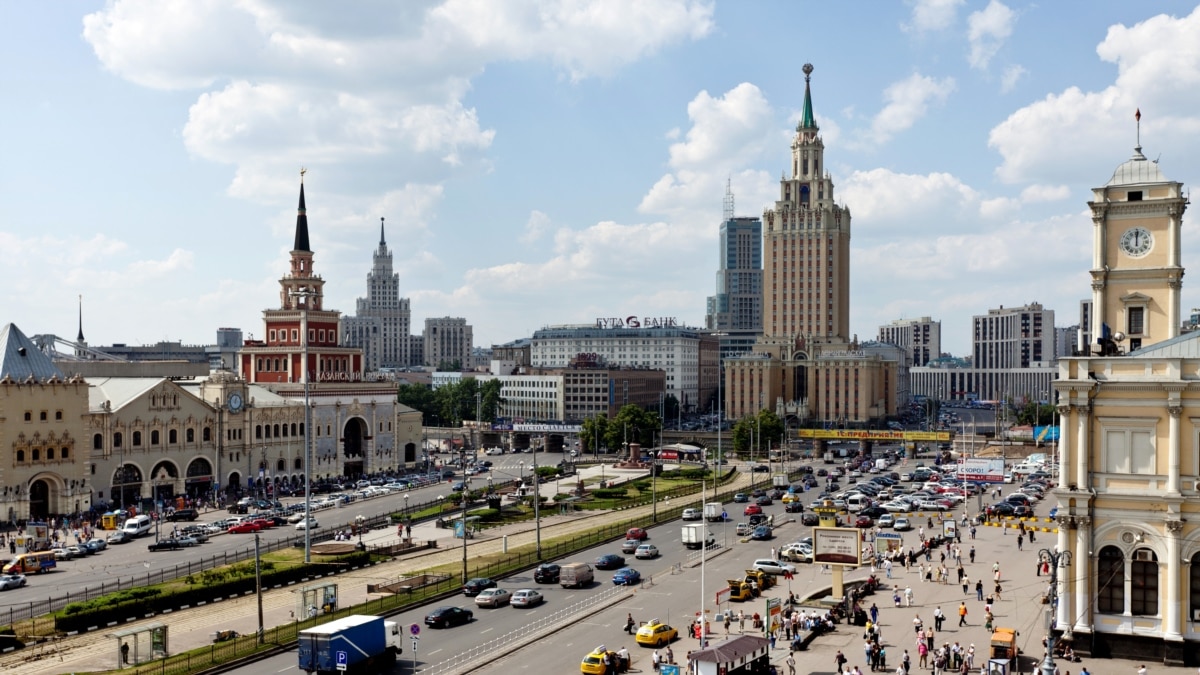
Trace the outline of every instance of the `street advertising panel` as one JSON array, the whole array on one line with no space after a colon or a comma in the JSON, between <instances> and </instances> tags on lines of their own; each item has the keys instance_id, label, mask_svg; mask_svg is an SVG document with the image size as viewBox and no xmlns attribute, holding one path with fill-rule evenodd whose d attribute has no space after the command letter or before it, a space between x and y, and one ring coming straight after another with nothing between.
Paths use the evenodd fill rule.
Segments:
<instances>
[{"instance_id":1,"label":"street advertising panel","mask_svg":"<svg viewBox=\"0 0 1200 675\"><path fill-rule=\"evenodd\" d=\"M859 567L862 546L860 529L856 528L813 527L812 532L813 536L814 564L838 565L852 567Z\"/></svg>"},{"instance_id":2,"label":"street advertising panel","mask_svg":"<svg viewBox=\"0 0 1200 675\"><path fill-rule=\"evenodd\" d=\"M1005 471L1005 462L1003 458L964 458L959 460L957 479L976 482L1003 483Z\"/></svg>"},{"instance_id":3,"label":"street advertising panel","mask_svg":"<svg viewBox=\"0 0 1200 675\"><path fill-rule=\"evenodd\" d=\"M950 539L955 539L957 534L957 523L952 519L942 521L943 529L943 537Z\"/></svg>"}]
</instances>

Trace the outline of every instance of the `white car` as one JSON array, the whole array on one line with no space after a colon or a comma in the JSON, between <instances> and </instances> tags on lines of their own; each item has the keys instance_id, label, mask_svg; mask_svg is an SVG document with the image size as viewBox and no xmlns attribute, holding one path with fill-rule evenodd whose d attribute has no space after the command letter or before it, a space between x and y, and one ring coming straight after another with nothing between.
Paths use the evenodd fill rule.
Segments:
<instances>
[{"instance_id":1,"label":"white car","mask_svg":"<svg viewBox=\"0 0 1200 675\"><path fill-rule=\"evenodd\" d=\"M544 597L537 590L531 589L522 589L513 593L510 600L510 606L515 607L531 607L540 604L544 601Z\"/></svg>"},{"instance_id":2,"label":"white car","mask_svg":"<svg viewBox=\"0 0 1200 675\"><path fill-rule=\"evenodd\" d=\"M305 514L301 512L298 512L291 515L287 518L287 523L298 523L305 519Z\"/></svg>"},{"instance_id":3,"label":"white car","mask_svg":"<svg viewBox=\"0 0 1200 675\"><path fill-rule=\"evenodd\" d=\"M635 554L635 558L640 559L649 559L657 557L659 555L659 551L654 544L643 543L637 547Z\"/></svg>"},{"instance_id":4,"label":"white car","mask_svg":"<svg viewBox=\"0 0 1200 675\"><path fill-rule=\"evenodd\" d=\"M785 560L795 562L804 562L809 563L813 562L813 554L811 545L803 543L794 543L786 545L782 548L779 555Z\"/></svg>"},{"instance_id":5,"label":"white car","mask_svg":"<svg viewBox=\"0 0 1200 675\"><path fill-rule=\"evenodd\" d=\"M681 520L689 521L700 520L702 517L702 513L700 509L688 508L683 511L681 515Z\"/></svg>"},{"instance_id":6,"label":"white car","mask_svg":"<svg viewBox=\"0 0 1200 675\"><path fill-rule=\"evenodd\" d=\"M756 559L751 567L769 574L780 575L786 573L794 573L796 570L795 566L772 559Z\"/></svg>"},{"instance_id":7,"label":"white car","mask_svg":"<svg viewBox=\"0 0 1200 675\"><path fill-rule=\"evenodd\" d=\"M876 525L881 528L891 528L895 522L895 516L891 513L886 513L879 516L875 521Z\"/></svg>"},{"instance_id":8,"label":"white car","mask_svg":"<svg viewBox=\"0 0 1200 675\"><path fill-rule=\"evenodd\" d=\"M316 528L320 525L315 517L310 517L306 519L303 519L296 523L295 528L297 530L303 530L311 528Z\"/></svg>"},{"instance_id":9,"label":"white car","mask_svg":"<svg viewBox=\"0 0 1200 675\"><path fill-rule=\"evenodd\" d=\"M899 517L896 518L892 528L896 531L909 531L913 529L910 519L906 517Z\"/></svg>"}]
</instances>

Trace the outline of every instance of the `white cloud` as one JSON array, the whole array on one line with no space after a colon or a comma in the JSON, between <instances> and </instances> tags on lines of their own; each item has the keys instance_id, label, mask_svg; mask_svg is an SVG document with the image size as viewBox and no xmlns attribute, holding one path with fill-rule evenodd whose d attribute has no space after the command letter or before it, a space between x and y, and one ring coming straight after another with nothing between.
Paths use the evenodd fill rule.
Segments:
<instances>
[{"instance_id":1,"label":"white cloud","mask_svg":"<svg viewBox=\"0 0 1200 675\"><path fill-rule=\"evenodd\" d=\"M1070 196L1070 188L1065 185L1031 185L1022 190L1021 195L1021 200L1026 203L1035 203L1057 201L1068 199Z\"/></svg>"},{"instance_id":2,"label":"white cloud","mask_svg":"<svg viewBox=\"0 0 1200 675\"><path fill-rule=\"evenodd\" d=\"M946 228L949 221L968 222L977 219L980 196L976 191L951 174L935 173L926 175L900 174L887 169L880 168L854 172L840 182L839 200L852 205L856 241L859 235L876 236L891 239L908 234L927 234L933 229Z\"/></svg>"},{"instance_id":3,"label":"white cloud","mask_svg":"<svg viewBox=\"0 0 1200 675\"><path fill-rule=\"evenodd\" d=\"M901 25L902 29L908 32L924 33L944 30L952 26L956 19L958 9L965 4L965 0L909 0L908 4L913 8L910 21Z\"/></svg>"},{"instance_id":4,"label":"white cloud","mask_svg":"<svg viewBox=\"0 0 1200 675\"><path fill-rule=\"evenodd\" d=\"M972 13L968 18L968 38L970 49L968 60L972 68L986 69L992 59L1012 34L1017 15L1012 9L997 0L991 0L984 10Z\"/></svg>"},{"instance_id":5,"label":"white cloud","mask_svg":"<svg viewBox=\"0 0 1200 675\"><path fill-rule=\"evenodd\" d=\"M532 243L541 239L552 227L552 221L548 215L540 211L534 210L530 215L525 227L525 231L521 237L521 241L527 243Z\"/></svg>"},{"instance_id":6,"label":"white cloud","mask_svg":"<svg viewBox=\"0 0 1200 675\"><path fill-rule=\"evenodd\" d=\"M1004 71L1001 78L1001 92L1008 93L1012 91L1023 77L1027 74L1027 70L1023 66L1017 65L1009 65Z\"/></svg>"},{"instance_id":7,"label":"white cloud","mask_svg":"<svg viewBox=\"0 0 1200 675\"><path fill-rule=\"evenodd\" d=\"M869 130L862 133L862 138L852 144L859 148L881 145L887 142L896 134L912 127L927 111L930 105L943 103L956 86L954 79L949 77L940 80L915 73L905 79L889 85L884 92L885 106L873 119Z\"/></svg>"}]
</instances>

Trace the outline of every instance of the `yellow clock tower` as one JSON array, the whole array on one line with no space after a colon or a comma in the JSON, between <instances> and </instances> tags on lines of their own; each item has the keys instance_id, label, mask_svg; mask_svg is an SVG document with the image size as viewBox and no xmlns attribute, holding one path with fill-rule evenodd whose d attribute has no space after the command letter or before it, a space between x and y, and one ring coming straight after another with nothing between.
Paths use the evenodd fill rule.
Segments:
<instances>
[{"instance_id":1,"label":"yellow clock tower","mask_svg":"<svg viewBox=\"0 0 1200 675\"><path fill-rule=\"evenodd\" d=\"M1092 353L1115 349L1131 351L1178 336L1181 322L1180 301L1183 271L1181 264L1181 223L1188 201L1182 190L1182 184L1165 179L1157 163L1146 158L1139 143L1132 158L1119 166L1107 184L1093 190L1093 200L1089 202L1094 225L1091 333L1097 344L1090 345Z\"/></svg>"}]
</instances>

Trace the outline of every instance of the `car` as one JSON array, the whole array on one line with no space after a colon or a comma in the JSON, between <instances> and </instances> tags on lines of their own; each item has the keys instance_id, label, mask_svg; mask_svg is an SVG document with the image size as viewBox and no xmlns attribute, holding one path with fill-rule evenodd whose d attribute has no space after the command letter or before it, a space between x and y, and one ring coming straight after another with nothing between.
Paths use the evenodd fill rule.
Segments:
<instances>
[{"instance_id":1,"label":"car","mask_svg":"<svg viewBox=\"0 0 1200 675\"><path fill-rule=\"evenodd\" d=\"M641 582L641 575L636 569L628 567L622 567L614 573L612 581L614 585L622 586L634 585Z\"/></svg>"},{"instance_id":2,"label":"car","mask_svg":"<svg viewBox=\"0 0 1200 675\"><path fill-rule=\"evenodd\" d=\"M607 570L614 570L624 567L626 560L623 556L612 554L607 554L599 557L595 560L594 565L596 569Z\"/></svg>"},{"instance_id":3,"label":"car","mask_svg":"<svg viewBox=\"0 0 1200 675\"><path fill-rule=\"evenodd\" d=\"M762 464L758 464L752 468L752 472L759 473L769 473L771 468L767 465Z\"/></svg>"},{"instance_id":4,"label":"car","mask_svg":"<svg viewBox=\"0 0 1200 675\"><path fill-rule=\"evenodd\" d=\"M130 542L131 537L123 531L117 530L108 535L105 540L109 544L118 544Z\"/></svg>"},{"instance_id":5,"label":"car","mask_svg":"<svg viewBox=\"0 0 1200 675\"><path fill-rule=\"evenodd\" d=\"M544 596L536 590L532 589L522 589L512 593L509 603L511 607L524 607L524 608L536 606L544 602Z\"/></svg>"},{"instance_id":6,"label":"car","mask_svg":"<svg viewBox=\"0 0 1200 675\"><path fill-rule=\"evenodd\" d=\"M500 588L488 588L478 593L475 598L476 605L482 607L499 607L509 603L511 601L512 593L506 589Z\"/></svg>"},{"instance_id":7,"label":"car","mask_svg":"<svg viewBox=\"0 0 1200 675\"><path fill-rule=\"evenodd\" d=\"M545 563L538 566L534 571L533 577L536 583L558 583L560 575L560 565L552 563Z\"/></svg>"},{"instance_id":8,"label":"car","mask_svg":"<svg viewBox=\"0 0 1200 675\"><path fill-rule=\"evenodd\" d=\"M749 497L747 494L738 492L734 495L733 500L736 503L749 503Z\"/></svg>"},{"instance_id":9,"label":"car","mask_svg":"<svg viewBox=\"0 0 1200 675\"><path fill-rule=\"evenodd\" d=\"M310 516L306 519L303 519L295 524L295 530L315 529L320 525L315 517Z\"/></svg>"},{"instance_id":10,"label":"car","mask_svg":"<svg viewBox=\"0 0 1200 675\"><path fill-rule=\"evenodd\" d=\"M872 506L863 509L858 512L859 515L867 516L871 518L876 519L887 513L889 513L887 509L881 506Z\"/></svg>"},{"instance_id":11,"label":"car","mask_svg":"<svg viewBox=\"0 0 1200 675\"><path fill-rule=\"evenodd\" d=\"M108 543L103 539L94 537L82 543L82 546L89 548L94 553L107 549Z\"/></svg>"},{"instance_id":12,"label":"car","mask_svg":"<svg viewBox=\"0 0 1200 675\"><path fill-rule=\"evenodd\" d=\"M199 512L193 508L186 508L182 509L178 509L166 516L166 520L174 522L183 521L195 521L199 516Z\"/></svg>"},{"instance_id":13,"label":"car","mask_svg":"<svg viewBox=\"0 0 1200 675\"><path fill-rule=\"evenodd\" d=\"M907 517L896 517L892 529L896 531L911 531L913 527L912 521Z\"/></svg>"},{"instance_id":14,"label":"car","mask_svg":"<svg viewBox=\"0 0 1200 675\"><path fill-rule=\"evenodd\" d=\"M650 559L658 557L660 553L656 546L652 544L644 543L637 547L634 555L636 559Z\"/></svg>"},{"instance_id":15,"label":"car","mask_svg":"<svg viewBox=\"0 0 1200 675\"><path fill-rule=\"evenodd\" d=\"M811 544L801 542L787 545L781 549L779 554L781 559L790 562L802 562L809 563L813 562L813 554Z\"/></svg>"},{"instance_id":16,"label":"car","mask_svg":"<svg viewBox=\"0 0 1200 675\"><path fill-rule=\"evenodd\" d=\"M760 541L769 540L773 538L772 528L766 525L760 525L754 529L754 530L751 534L751 539Z\"/></svg>"},{"instance_id":17,"label":"car","mask_svg":"<svg viewBox=\"0 0 1200 675\"><path fill-rule=\"evenodd\" d=\"M300 512L296 512L292 514L287 517L287 523L297 523L305 519L305 515L302 511ZM303 505L300 506L303 508Z\"/></svg>"},{"instance_id":18,"label":"car","mask_svg":"<svg viewBox=\"0 0 1200 675\"><path fill-rule=\"evenodd\" d=\"M74 557L67 548L61 546L50 549L56 560L70 560Z\"/></svg>"},{"instance_id":19,"label":"car","mask_svg":"<svg viewBox=\"0 0 1200 675\"><path fill-rule=\"evenodd\" d=\"M661 622L656 618L639 626L634 639L638 645L660 648L665 646L678 638L678 631L670 625Z\"/></svg>"},{"instance_id":20,"label":"car","mask_svg":"<svg viewBox=\"0 0 1200 675\"><path fill-rule=\"evenodd\" d=\"M949 508L946 504L940 501L936 501L931 499L925 499L917 502L916 506L919 510L928 511L944 511Z\"/></svg>"},{"instance_id":21,"label":"car","mask_svg":"<svg viewBox=\"0 0 1200 675\"><path fill-rule=\"evenodd\" d=\"M766 490L761 488L755 488L750 493L750 498L757 498L766 495Z\"/></svg>"},{"instance_id":22,"label":"car","mask_svg":"<svg viewBox=\"0 0 1200 675\"><path fill-rule=\"evenodd\" d=\"M804 512L801 517L801 524L804 526L815 526L819 525L819 518L818 514L811 512Z\"/></svg>"},{"instance_id":23,"label":"car","mask_svg":"<svg viewBox=\"0 0 1200 675\"><path fill-rule=\"evenodd\" d=\"M26 584L26 577L21 574L0 574L0 590L8 590L21 587Z\"/></svg>"},{"instance_id":24,"label":"car","mask_svg":"<svg viewBox=\"0 0 1200 675\"><path fill-rule=\"evenodd\" d=\"M799 493L790 491L785 493L781 497L781 502L786 505L800 500L802 495Z\"/></svg>"},{"instance_id":25,"label":"car","mask_svg":"<svg viewBox=\"0 0 1200 675\"><path fill-rule=\"evenodd\" d=\"M1049 518L1054 519L1056 518L1058 511L1059 506L1055 506L1050 510L1048 514L1047 514Z\"/></svg>"},{"instance_id":26,"label":"car","mask_svg":"<svg viewBox=\"0 0 1200 675\"><path fill-rule=\"evenodd\" d=\"M243 521L233 524L228 528L227 532L232 534L251 533L259 532L262 528L257 525L248 521Z\"/></svg>"},{"instance_id":27,"label":"car","mask_svg":"<svg viewBox=\"0 0 1200 675\"><path fill-rule=\"evenodd\" d=\"M1031 505L1015 504L1013 511L1013 516L1021 518L1028 518L1034 516L1034 511Z\"/></svg>"},{"instance_id":28,"label":"car","mask_svg":"<svg viewBox=\"0 0 1200 675\"><path fill-rule=\"evenodd\" d=\"M630 554L635 552L637 548L641 545L641 541L636 539L627 539L622 543L621 548L622 553Z\"/></svg>"},{"instance_id":29,"label":"car","mask_svg":"<svg viewBox=\"0 0 1200 675\"><path fill-rule=\"evenodd\" d=\"M798 501L792 501L785 504L784 509L786 513L804 513L804 507L803 503L797 500Z\"/></svg>"},{"instance_id":30,"label":"car","mask_svg":"<svg viewBox=\"0 0 1200 675\"><path fill-rule=\"evenodd\" d=\"M859 515L856 519L854 525L857 528L870 528L874 526L874 520L869 516L863 515Z\"/></svg>"},{"instance_id":31,"label":"car","mask_svg":"<svg viewBox=\"0 0 1200 675\"><path fill-rule=\"evenodd\" d=\"M463 594L467 596L476 596L485 590L497 587L497 584L493 579L482 577L469 579L462 587Z\"/></svg>"},{"instance_id":32,"label":"car","mask_svg":"<svg viewBox=\"0 0 1200 675\"><path fill-rule=\"evenodd\" d=\"M437 608L424 617L424 621L425 625L431 628L446 628L469 623L473 620L473 611L454 606L443 606Z\"/></svg>"},{"instance_id":33,"label":"car","mask_svg":"<svg viewBox=\"0 0 1200 675\"><path fill-rule=\"evenodd\" d=\"M766 558L768 559L756 559L752 566L753 568L769 574L780 575L787 573L793 573L797 570L794 565L787 564L774 559Z\"/></svg>"},{"instance_id":34,"label":"car","mask_svg":"<svg viewBox=\"0 0 1200 675\"><path fill-rule=\"evenodd\" d=\"M629 529L626 533L626 538L642 541L649 538L649 533L644 529L639 527L635 527Z\"/></svg>"},{"instance_id":35,"label":"car","mask_svg":"<svg viewBox=\"0 0 1200 675\"><path fill-rule=\"evenodd\" d=\"M685 521L691 521L700 520L702 517L702 512L700 509L692 508L688 508L683 511L680 518Z\"/></svg>"},{"instance_id":36,"label":"car","mask_svg":"<svg viewBox=\"0 0 1200 675\"><path fill-rule=\"evenodd\" d=\"M747 516L759 514L763 513L761 506L757 504L750 504L745 507L744 511L744 515Z\"/></svg>"},{"instance_id":37,"label":"car","mask_svg":"<svg viewBox=\"0 0 1200 675\"><path fill-rule=\"evenodd\" d=\"M164 539L161 539L148 545L148 550L152 552L166 550L176 550L182 547L178 540L171 538Z\"/></svg>"},{"instance_id":38,"label":"car","mask_svg":"<svg viewBox=\"0 0 1200 675\"><path fill-rule=\"evenodd\" d=\"M772 498L768 495L764 495L756 499L755 504L759 506L769 506L773 504Z\"/></svg>"},{"instance_id":39,"label":"car","mask_svg":"<svg viewBox=\"0 0 1200 675\"><path fill-rule=\"evenodd\" d=\"M888 512L880 515L875 521L877 526L881 528L890 528L894 525L895 517L892 513Z\"/></svg>"}]
</instances>

